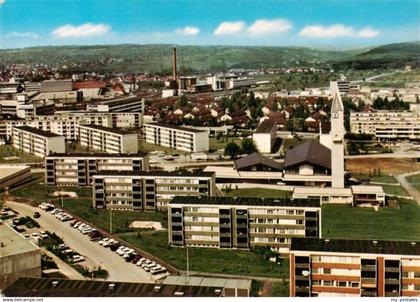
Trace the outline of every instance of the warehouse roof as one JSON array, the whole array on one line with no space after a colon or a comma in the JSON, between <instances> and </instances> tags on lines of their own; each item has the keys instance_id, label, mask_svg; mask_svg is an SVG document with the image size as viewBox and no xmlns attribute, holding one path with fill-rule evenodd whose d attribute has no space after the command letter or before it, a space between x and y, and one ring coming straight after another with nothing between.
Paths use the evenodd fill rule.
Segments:
<instances>
[{"instance_id":1,"label":"warehouse roof","mask_svg":"<svg viewBox=\"0 0 420 302\"><path fill-rule=\"evenodd\" d=\"M326 168L331 170L331 150L315 140L309 140L287 151L285 158L284 167L285 168L298 164L307 162L308 163Z\"/></svg>"},{"instance_id":2,"label":"warehouse roof","mask_svg":"<svg viewBox=\"0 0 420 302\"><path fill-rule=\"evenodd\" d=\"M4 223L0 223L0 258L12 255L20 254L39 250L39 248L33 243L25 238L20 234L14 230L8 225Z\"/></svg>"},{"instance_id":3,"label":"warehouse roof","mask_svg":"<svg viewBox=\"0 0 420 302\"><path fill-rule=\"evenodd\" d=\"M222 294L222 287L215 287L183 285L177 285L146 283L112 282L106 281L78 280L40 278L39 278L20 278L15 282L3 291L4 295L10 297L175 297L179 296L188 297L220 297Z\"/></svg>"},{"instance_id":4,"label":"warehouse roof","mask_svg":"<svg viewBox=\"0 0 420 302\"><path fill-rule=\"evenodd\" d=\"M415 242L403 241L386 241L364 240L331 239L303 238L292 238L291 251L306 251L329 252L334 252L364 254L387 254L410 255L420 256L420 241Z\"/></svg>"},{"instance_id":5,"label":"warehouse roof","mask_svg":"<svg viewBox=\"0 0 420 302\"><path fill-rule=\"evenodd\" d=\"M301 199L279 198L269 198L237 197L211 197L203 196L199 197L187 196L176 196L171 200L169 204L183 204L206 205L241 205L248 206L246 205L255 206L268 206L291 207L320 207L320 199Z\"/></svg>"}]
</instances>

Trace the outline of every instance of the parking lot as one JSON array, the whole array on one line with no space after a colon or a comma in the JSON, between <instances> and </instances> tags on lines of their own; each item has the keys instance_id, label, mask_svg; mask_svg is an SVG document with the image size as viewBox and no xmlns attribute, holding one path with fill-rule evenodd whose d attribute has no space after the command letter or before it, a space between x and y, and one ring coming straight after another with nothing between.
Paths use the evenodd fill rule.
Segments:
<instances>
[{"instance_id":1,"label":"parking lot","mask_svg":"<svg viewBox=\"0 0 420 302\"><path fill-rule=\"evenodd\" d=\"M151 271L154 268L153 272L159 269L159 266L137 255L127 247L121 247L114 242L114 245L110 244L99 244L101 237L93 235L89 238L89 234L95 234L95 230L91 227L80 223L75 227L70 226L75 223L74 219L61 219L66 221L61 221L59 217L66 217L66 214L61 214L56 210L53 215L52 211L47 211L24 204L19 203L9 202L8 206L19 212L20 215L32 217L36 211L41 215L36 220L43 229L53 232L63 239L68 248L82 257L80 264L94 268L100 267L108 271L108 276L107 280L114 281L139 282L152 282L164 276L164 270L160 271L159 274L151 274L145 270ZM79 262L80 258L76 258L76 262Z\"/></svg>"}]
</instances>

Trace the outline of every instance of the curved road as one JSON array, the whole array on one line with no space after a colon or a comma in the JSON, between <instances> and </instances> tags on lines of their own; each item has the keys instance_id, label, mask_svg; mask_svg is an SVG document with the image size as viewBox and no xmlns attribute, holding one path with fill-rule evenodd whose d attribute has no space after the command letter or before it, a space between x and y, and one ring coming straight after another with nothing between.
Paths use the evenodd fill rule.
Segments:
<instances>
[{"instance_id":1,"label":"curved road","mask_svg":"<svg viewBox=\"0 0 420 302\"><path fill-rule=\"evenodd\" d=\"M408 176L410 176L420 174L420 171L415 171L417 172L413 172L404 174L400 174L396 176L396 178L401 185L401 186L408 194L414 198L414 199L418 204L420 207L420 192L414 187L410 184L406 178Z\"/></svg>"},{"instance_id":2,"label":"curved road","mask_svg":"<svg viewBox=\"0 0 420 302\"><path fill-rule=\"evenodd\" d=\"M9 202L8 200L7 205L23 215L32 217L35 211L39 211L42 215L37 220L41 227L51 232L55 232L59 236L63 238L65 242L72 249L90 260L96 266L101 267L107 270L109 274L108 281L115 281L153 283L156 278L142 269L133 264L125 262L121 257L107 248L103 248L96 242L90 241L87 235L83 235L77 230L72 228L69 222L62 222L55 218L50 212L46 212L23 203Z\"/></svg>"}]
</instances>

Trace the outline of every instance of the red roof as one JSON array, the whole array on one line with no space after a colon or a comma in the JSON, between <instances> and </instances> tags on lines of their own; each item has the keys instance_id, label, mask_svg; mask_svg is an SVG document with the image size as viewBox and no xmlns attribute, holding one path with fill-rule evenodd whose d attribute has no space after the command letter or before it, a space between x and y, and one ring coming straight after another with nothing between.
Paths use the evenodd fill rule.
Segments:
<instances>
[{"instance_id":1,"label":"red roof","mask_svg":"<svg viewBox=\"0 0 420 302\"><path fill-rule=\"evenodd\" d=\"M102 81L84 81L80 82L74 82L73 85L74 89L80 89L97 88L104 88L106 87L106 83Z\"/></svg>"}]
</instances>

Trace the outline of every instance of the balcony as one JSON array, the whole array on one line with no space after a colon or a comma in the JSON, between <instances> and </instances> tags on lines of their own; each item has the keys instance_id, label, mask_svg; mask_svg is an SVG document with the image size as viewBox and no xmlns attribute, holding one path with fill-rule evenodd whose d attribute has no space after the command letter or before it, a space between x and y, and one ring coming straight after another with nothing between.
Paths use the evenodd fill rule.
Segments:
<instances>
[{"instance_id":1,"label":"balcony","mask_svg":"<svg viewBox=\"0 0 420 302\"><path fill-rule=\"evenodd\" d=\"M361 297L376 297L377 295L376 291L368 290L363 290L362 288L361 293Z\"/></svg>"},{"instance_id":2,"label":"balcony","mask_svg":"<svg viewBox=\"0 0 420 302\"><path fill-rule=\"evenodd\" d=\"M376 265L362 265L362 271L376 271Z\"/></svg>"},{"instance_id":3,"label":"balcony","mask_svg":"<svg viewBox=\"0 0 420 302\"><path fill-rule=\"evenodd\" d=\"M400 293L399 292L389 291L385 291L385 297L400 297Z\"/></svg>"},{"instance_id":4,"label":"balcony","mask_svg":"<svg viewBox=\"0 0 420 302\"><path fill-rule=\"evenodd\" d=\"M362 287L375 288L376 288L376 278L363 278L362 277L361 282Z\"/></svg>"},{"instance_id":5,"label":"balcony","mask_svg":"<svg viewBox=\"0 0 420 302\"><path fill-rule=\"evenodd\" d=\"M400 268L398 267L385 267L385 272L391 272L398 273L400 272Z\"/></svg>"},{"instance_id":6,"label":"balcony","mask_svg":"<svg viewBox=\"0 0 420 302\"><path fill-rule=\"evenodd\" d=\"M398 285L400 284L400 280L398 279L389 279L385 278L385 284L394 285Z\"/></svg>"}]
</instances>

